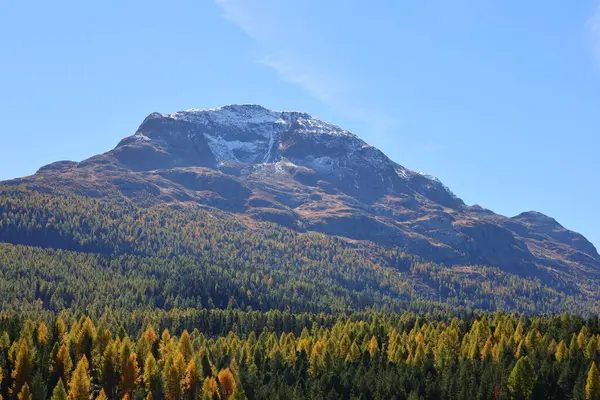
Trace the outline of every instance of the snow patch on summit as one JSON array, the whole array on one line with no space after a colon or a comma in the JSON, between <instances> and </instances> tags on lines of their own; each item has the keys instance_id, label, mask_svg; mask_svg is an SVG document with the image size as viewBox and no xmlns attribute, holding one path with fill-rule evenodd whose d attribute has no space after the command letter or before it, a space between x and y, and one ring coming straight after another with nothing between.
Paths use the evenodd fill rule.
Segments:
<instances>
[{"instance_id":1,"label":"snow patch on summit","mask_svg":"<svg viewBox=\"0 0 600 400\"><path fill-rule=\"evenodd\" d=\"M337 136L354 136L348 131L343 129L336 125L335 125L309 116L296 118L296 121L301 128L300 131L308 133L327 134Z\"/></svg>"},{"instance_id":2,"label":"snow patch on summit","mask_svg":"<svg viewBox=\"0 0 600 400\"><path fill-rule=\"evenodd\" d=\"M420 175L429 180L441 186L449 195L455 199L459 199L450 189L450 188L445 185L436 177L423 172L415 171L416 174Z\"/></svg>"},{"instance_id":3,"label":"snow patch on summit","mask_svg":"<svg viewBox=\"0 0 600 400\"><path fill-rule=\"evenodd\" d=\"M169 114L169 117L177 120L181 120L196 124L211 126L212 125L232 127L240 129L262 126L269 124L281 124L286 122L282 118L282 113L269 110L260 106L246 105L231 105L213 109L190 109ZM256 131L266 136L267 132L263 129L257 129Z\"/></svg>"}]
</instances>

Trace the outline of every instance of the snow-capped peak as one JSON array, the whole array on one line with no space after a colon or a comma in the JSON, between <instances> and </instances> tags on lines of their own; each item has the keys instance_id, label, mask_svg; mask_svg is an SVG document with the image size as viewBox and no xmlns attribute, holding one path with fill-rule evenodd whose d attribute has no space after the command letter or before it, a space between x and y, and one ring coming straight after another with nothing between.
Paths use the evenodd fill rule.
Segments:
<instances>
[{"instance_id":1,"label":"snow-capped peak","mask_svg":"<svg viewBox=\"0 0 600 400\"><path fill-rule=\"evenodd\" d=\"M240 128L247 126L278 123L281 123L281 112L273 111L257 105L228 105L223 107L208 109L190 109L169 114L168 117L179 120L184 120L188 122L199 124L210 124L225 125Z\"/></svg>"}]
</instances>

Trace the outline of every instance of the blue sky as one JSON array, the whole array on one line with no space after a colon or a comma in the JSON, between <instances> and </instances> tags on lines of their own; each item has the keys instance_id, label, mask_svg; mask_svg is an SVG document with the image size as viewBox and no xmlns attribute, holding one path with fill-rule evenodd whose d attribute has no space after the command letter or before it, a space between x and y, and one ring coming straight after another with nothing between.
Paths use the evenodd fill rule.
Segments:
<instances>
[{"instance_id":1,"label":"blue sky","mask_svg":"<svg viewBox=\"0 0 600 400\"><path fill-rule=\"evenodd\" d=\"M526 210L541 210L600 246L600 216L598 212L600 157L600 3L596 0L528 0L343 1L339 0L176 0L169 2L146 0L87 2L68 0L51 1L0 1L0 180L31 174L42 165L61 159L79 160L113 148L122 137L132 134L147 114L236 103L256 103L278 110L302 110L349 129L402 165L437 176L469 204L480 204L510 217Z\"/></svg>"}]
</instances>

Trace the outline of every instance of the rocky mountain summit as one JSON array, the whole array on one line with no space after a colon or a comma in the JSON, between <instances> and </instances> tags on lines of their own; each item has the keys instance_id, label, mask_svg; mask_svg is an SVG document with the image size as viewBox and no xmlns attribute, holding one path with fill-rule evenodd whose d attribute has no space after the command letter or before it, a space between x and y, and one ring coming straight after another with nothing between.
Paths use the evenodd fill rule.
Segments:
<instances>
[{"instance_id":1,"label":"rocky mountain summit","mask_svg":"<svg viewBox=\"0 0 600 400\"><path fill-rule=\"evenodd\" d=\"M478 206L468 206L436 178L401 166L351 132L301 112L276 112L257 105L231 105L213 109L194 109L169 114L151 113L133 135L125 138L112 150L80 162L62 161L45 166L32 176L6 182L2 185L24 185L31 189L57 193L64 191L92 197L124 197L145 208L167 203L176 207L201 207L229 212L250 225L253 221L269 221L297 231L316 231L345 238L350 241L371 241L384 246L402 247L410 254L447 265L483 265L501 268L508 272L547 279L573 275L598 277L600 273L600 257L595 247L580 234L567 230L552 218L536 212L526 212L509 219Z\"/></svg>"}]
</instances>

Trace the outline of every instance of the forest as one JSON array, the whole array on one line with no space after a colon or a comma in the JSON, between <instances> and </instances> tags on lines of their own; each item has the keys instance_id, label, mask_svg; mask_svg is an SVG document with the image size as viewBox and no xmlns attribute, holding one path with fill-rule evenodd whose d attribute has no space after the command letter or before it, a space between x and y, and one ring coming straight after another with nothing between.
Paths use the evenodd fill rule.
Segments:
<instances>
[{"instance_id":1,"label":"forest","mask_svg":"<svg viewBox=\"0 0 600 400\"><path fill-rule=\"evenodd\" d=\"M498 312L466 314L459 318L446 314L434 315L362 313L336 316L325 314L190 309L142 313L104 314L97 319L68 312L59 315L26 319L16 314L3 314L0 319L0 395L6 399L277 399L580 399L600 399L600 377L597 366L600 361L600 319L575 317L565 314L549 317L532 317Z\"/></svg>"},{"instance_id":2,"label":"forest","mask_svg":"<svg viewBox=\"0 0 600 400\"><path fill-rule=\"evenodd\" d=\"M298 312L409 311L427 312L435 309L444 311L479 310L536 313L569 313L587 315L600 314L600 295L594 286L598 277L589 272L584 279L575 280L575 275L561 274L542 280L536 276L519 275L485 265L447 266L414 256L397 247L383 247L370 242L354 242L314 232L296 232L271 223L250 222L219 211L191 207L184 209L167 206L140 208L121 198L92 198L63 193L48 194L19 187L0 187L0 307L4 310L49 310L57 312L68 307L95 316L107 307L112 309L231 308L266 311L276 309Z\"/></svg>"},{"instance_id":3,"label":"forest","mask_svg":"<svg viewBox=\"0 0 600 400\"><path fill-rule=\"evenodd\" d=\"M585 289L589 283L549 276L544 280L484 266L447 266L410 255L402 249L355 242L312 232L296 232L269 223L249 222L211 209L170 207L138 208L125 200L49 194L19 188L0 187L0 397L7 400L78 399L562 399L600 400L600 329L598 293Z\"/></svg>"}]
</instances>

